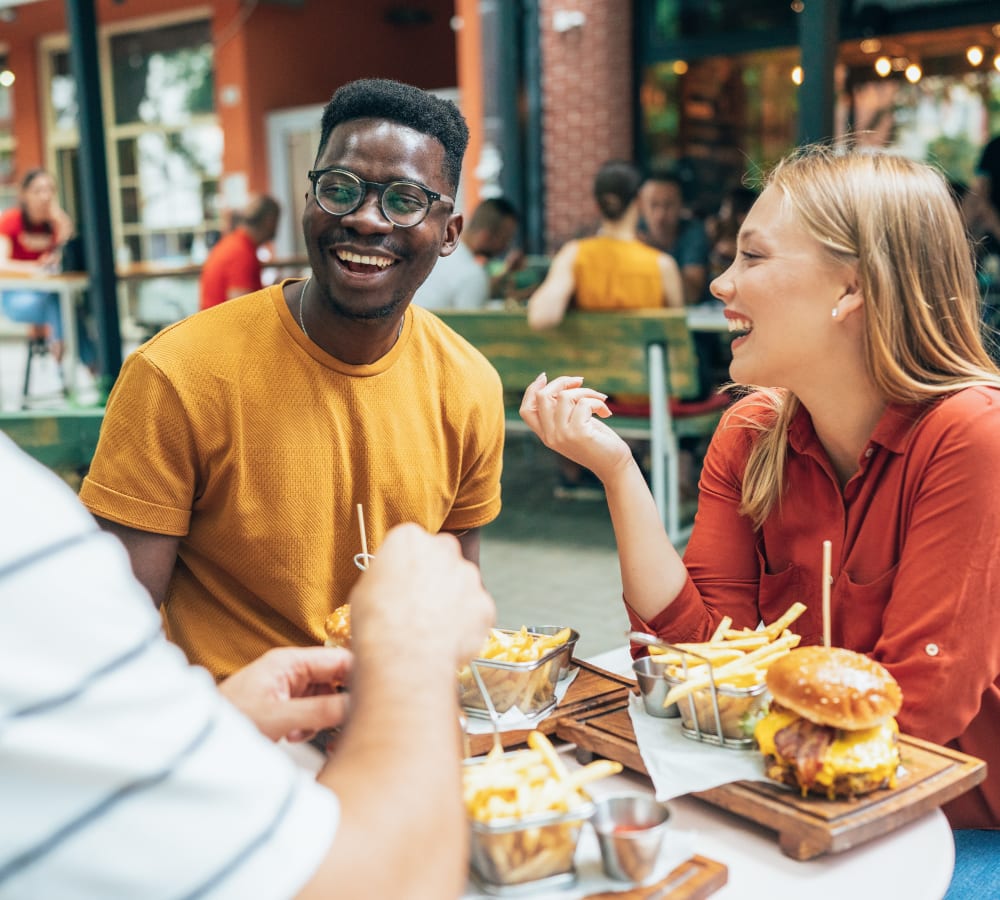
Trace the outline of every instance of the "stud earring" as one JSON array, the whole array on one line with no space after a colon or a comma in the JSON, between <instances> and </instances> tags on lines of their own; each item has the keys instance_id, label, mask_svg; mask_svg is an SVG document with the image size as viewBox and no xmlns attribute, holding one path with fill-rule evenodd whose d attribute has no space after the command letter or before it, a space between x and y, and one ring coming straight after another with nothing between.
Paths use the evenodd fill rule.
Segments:
<instances>
[{"instance_id":1,"label":"stud earring","mask_svg":"<svg viewBox=\"0 0 1000 900\"><path fill-rule=\"evenodd\" d=\"M838 316L838 307L837 309L836 307L832 309L832 317L835 318Z\"/></svg>"}]
</instances>

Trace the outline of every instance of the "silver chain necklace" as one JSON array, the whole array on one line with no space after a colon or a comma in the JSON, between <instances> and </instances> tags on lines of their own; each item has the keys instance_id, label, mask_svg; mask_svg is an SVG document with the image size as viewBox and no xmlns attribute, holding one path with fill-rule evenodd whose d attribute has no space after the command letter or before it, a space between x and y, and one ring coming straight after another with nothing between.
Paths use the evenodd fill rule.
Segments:
<instances>
[{"instance_id":1,"label":"silver chain necklace","mask_svg":"<svg viewBox=\"0 0 1000 900\"><path fill-rule=\"evenodd\" d=\"M313 341L309 335L304 322L304 303L307 287L311 280L311 274L307 277L300 295L299 316L298 314L299 323L304 334L308 340Z\"/></svg>"},{"instance_id":2,"label":"silver chain necklace","mask_svg":"<svg viewBox=\"0 0 1000 900\"><path fill-rule=\"evenodd\" d=\"M309 335L304 322L304 303L307 289L312 277L311 274L307 277L300 295L300 300L298 314L298 320L303 333L308 340L315 343ZM402 332L405 319L405 314L401 319L397 333L393 342L393 347L398 340Z\"/></svg>"}]
</instances>

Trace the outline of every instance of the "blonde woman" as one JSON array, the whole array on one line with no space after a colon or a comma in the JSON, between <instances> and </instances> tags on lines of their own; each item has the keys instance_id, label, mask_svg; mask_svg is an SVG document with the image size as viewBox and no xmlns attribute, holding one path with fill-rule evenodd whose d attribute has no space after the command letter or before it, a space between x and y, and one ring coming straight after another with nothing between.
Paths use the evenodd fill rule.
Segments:
<instances>
[{"instance_id":1,"label":"blonde woman","mask_svg":"<svg viewBox=\"0 0 1000 900\"><path fill-rule=\"evenodd\" d=\"M609 414L602 395L575 378L538 379L526 390L521 415L549 447L591 469L604 484L618 543L625 599L633 626L675 641L705 640L725 614L740 628L773 621L796 599L809 607L796 626L806 644L821 642L822 543L832 541L832 643L874 656L892 672L904 690L901 729L989 760L988 781L945 808L955 828L1000 827L1000 464L1000 374L984 350L979 331L978 296L970 244L945 180L929 167L895 156L808 148L778 164L739 232L737 259L711 285L735 334L730 375L740 385L763 386L733 405L713 439L704 465L696 524L683 561L670 544L631 452L600 419Z\"/></svg>"}]
</instances>

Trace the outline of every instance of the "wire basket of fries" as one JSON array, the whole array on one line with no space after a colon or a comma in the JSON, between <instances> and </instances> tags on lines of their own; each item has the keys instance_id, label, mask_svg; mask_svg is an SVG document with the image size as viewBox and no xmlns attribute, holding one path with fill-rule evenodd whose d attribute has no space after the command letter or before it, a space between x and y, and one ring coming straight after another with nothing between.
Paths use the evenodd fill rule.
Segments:
<instances>
[{"instance_id":1,"label":"wire basket of fries","mask_svg":"<svg viewBox=\"0 0 1000 900\"><path fill-rule=\"evenodd\" d=\"M547 713L556 703L555 688L564 668L568 667L571 650L580 636L571 628L560 628L549 634L533 633L523 626L520 630L493 629L479 656L473 662L498 714L502 714L516 707L526 717L533 718ZM460 704L468 716L483 718L489 717L488 708L470 665L459 671Z\"/></svg>"},{"instance_id":2,"label":"wire basket of fries","mask_svg":"<svg viewBox=\"0 0 1000 900\"><path fill-rule=\"evenodd\" d=\"M602 759L569 774L547 738L537 731L528 736L529 749L506 753L494 752L483 758L464 762L463 793L471 830L471 868L474 879L485 892L496 895L524 895L573 883L576 877L574 859L581 830L596 808L584 788L589 782L620 772L622 765Z\"/></svg>"},{"instance_id":3,"label":"wire basket of fries","mask_svg":"<svg viewBox=\"0 0 1000 900\"><path fill-rule=\"evenodd\" d=\"M554 625L527 625L525 627L528 633L551 637L556 636L562 636L568 631L568 636L565 640L567 650L562 660L558 677L560 681L568 676L571 669L570 663L580 636L576 630Z\"/></svg>"},{"instance_id":4,"label":"wire basket of fries","mask_svg":"<svg viewBox=\"0 0 1000 900\"><path fill-rule=\"evenodd\" d=\"M688 693L686 697L675 701L680 715L683 735L702 741L739 749L754 745L753 731L757 721L767 713L770 696L760 670L754 670L735 676L728 682L720 683L713 675L711 662L706 660L708 671L708 683L706 687ZM685 684L685 675L674 676L667 673L665 677L671 691Z\"/></svg>"},{"instance_id":5,"label":"wire basket of fries","mask_svg":"<svg viewBox=\"0 0 1000 900\"><path fill-rule=\"evenodd\" d=\"M709 642L669 644L657 641L650 649L650 656L666 664L662 674L669 688L663 701L664 708L676 702L684 736L737 750L754 745L753 733L757 722L767 713L770 699L765 680L768 666L799 644L800 636L789 631L788 626L806 609L802 603L795 603L778 620L760 629L732 629L729 617L724 617ZM632 636L644 643L650 642L644 634Z\"/></svg>"}]
</instances>

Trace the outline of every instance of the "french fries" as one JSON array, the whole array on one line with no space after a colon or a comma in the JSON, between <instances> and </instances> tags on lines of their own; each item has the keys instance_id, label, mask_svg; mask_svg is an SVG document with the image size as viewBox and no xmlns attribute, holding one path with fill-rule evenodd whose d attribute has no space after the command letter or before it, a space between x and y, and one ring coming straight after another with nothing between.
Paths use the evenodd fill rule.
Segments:
<instances>
[{"instance_id":1,"label":"french fries","mask_svg":"<svg viewBox=\"0 0 1000 900\"><path fill-rule=\"evenodd\" d=\"M492 628L489 637L477 658L508 662L529 662L537 660L553 649L570 639L571 628L564 628L554 635L540 635L529 632L523 625L520 630L515 632L508 632Z\"/></svg>"},{"instance_id":2,"label":"french fries","mask_svg":"<svg viewBox=\"0 0 1000 900\"><path fill-rule=\"evenodd\" d=\"M730 617L724 617L707 643L678 643L675 650L651 649L651 655L669 664L667 672L671 678L684 680L670 688L664 700L664 707L711 687L713 680L716 686L749 687L761 683L769 664L799 644L800 637L787 629L807 608L797 601L776 621L757 631L748 629L733 630Z\"/></svg>"},{"instance_id":3,"label":"french fries","mask_svg":"<svg viewBox=\"0 0 1000 900\"><path fill-rule=\"evenodd\" d=\"M536 730L528 735L529 749L510 753L492 752L482 761L474 761L466 765L463 775L463 798L472 826L472 864L479 878L492 885L513 885L571 871L580 828L592 811L590 799L582 790L587 784L621 771L620 763L600 760L569 773L548 739Z\"/></svg>"},{"instance_id":4,"label":"french fries","mask_svg":"<svg viewBox=\"0 0 1000 900\"><path fill-rule=\"evenodd\" d=\"M555 702L555 688L564 666L568 665L570 649L567 644L573 633L570 628L563 628L553 635L532 633L524 625L517 631L493 630L476 659L478 672L497 712L501 714L516 706L525 716L538 714ZM472 715L482 715L487 707L470 667L466 666L459 673L460 702L463 708ZM558 652L562 646L566 652Z\"/></svg>"}]
</instances>

